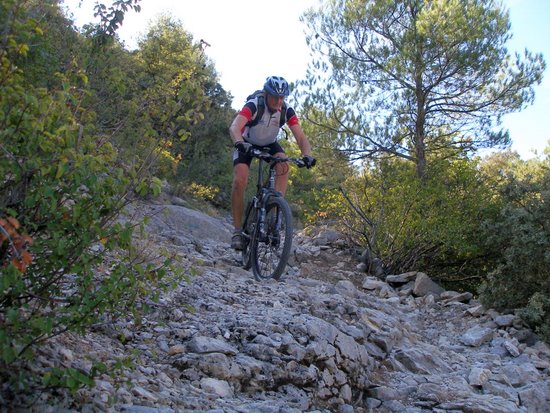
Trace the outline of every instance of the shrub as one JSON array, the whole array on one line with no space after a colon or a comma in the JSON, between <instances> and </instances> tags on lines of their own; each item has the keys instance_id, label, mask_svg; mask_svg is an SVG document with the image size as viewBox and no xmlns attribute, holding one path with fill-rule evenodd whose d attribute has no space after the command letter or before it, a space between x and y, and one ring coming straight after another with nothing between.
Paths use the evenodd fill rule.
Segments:
<instances>
[{"instance_id":1,"label":"shrub","mask_svg":"<svg viewBox=\"0 0 550 413\"><path fill-rule=\"evenodd\" d=\"M40 34L33 19L28 19L23 8L14 8L15 13L3 14L2 18L10 16L12 20L4 21L3 40L0 45L0 197L0 370L3 380L6 376L19 377L16 370L9 368L22 359L32 359L34 345L66 331L82 332L108 311L114 315L135 310L137 297L147 294L167 270L167 261L142 262L132 243L133 226L117 221L117 217L132 193L159 190L159 181L142 178L134 169L124 168L119 164L116 150L106 137L91 134L85 122L88 117L81 104L83 96L88 93L86 76L78 70L68 68L65 74L57 73L58 83L50 89L34 86L24 79L24 65L14 65L15 60L23 61L28 49L25 39ZM106 252L110 252L113 258L107 271L98 271L98 264L104 261ZM68 370L68 381L59 380L55 383L75 383L74 371ZM77 383L86 384L90 381L79 377Z\"/></svg>"},{"instance_id":2,"label":"shrub","mask_svg":"<svg viewBox=\"0 0 550 413\"><path fill-rule=\"evenodd\" d=\"M490 274L480 290L483 304L501 310L519 309L525 321L546 339L550 340L550 253L550 240L548 236L550 225L550 171L547 162L518 162L507 171L501 171L498 190L504 204L499 214L495 219L486 221L484 227L488 247L499 253L499 264Z\"/></svg>"},{"instance_id":3,"label":"shrub","mask_svg":"<svg viewBox=\"0 0 550 413\"><path fill-rule=\"evenodd\" d=\"M322 208L332 216L339 217L357 243L382 260L385 272L389 274L417 270L427 271L441 282L458 289L470 288L467 282L477 281L483 269L479 263L484 252L477 236L480 221L491 205L490 195L479 178L475 161L464 159L445 160L431 163L429 177L423 182L417 179L413 164L402 160L389 158L371 165L360 174L347 180L340 192L328 191L323 195Z\"/></svg>"}]
</instances>

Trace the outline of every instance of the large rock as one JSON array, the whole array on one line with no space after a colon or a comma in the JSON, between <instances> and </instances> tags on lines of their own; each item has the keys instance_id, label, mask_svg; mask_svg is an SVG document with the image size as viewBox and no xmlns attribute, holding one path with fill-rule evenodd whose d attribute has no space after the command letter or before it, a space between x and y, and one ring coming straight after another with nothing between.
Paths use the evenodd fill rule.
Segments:
<instances>
[{"instance_id":1,"label":"large rock","mask_svg":"<svg viewBox=\"0 0 550 413\"><path fill-rule=\"evenodd\" d=\"M443 288L433 281L424 273L418 272L416 276L413 291L413 295L420 297L424 296L431 295L439 297L439 295L445 291Z\"/></svg>"},{"instance_id":2,"label":"large rock","mask_svg":"<svg viewBox=\"0 0 550 413\"><path fill-rule=\"evenodd\" d=\"M231 228L221 220L198 211L181 206L175 205L149 205L144 207L139 208L137 212L139 217L147 217L149 222L145 226L149 234L154 234L163 236L177 242L181 245L191 241L199 241L210 240L229 244L231 236ZM132 215L135 211L136 207L129 207L128 215Z\"/></svg>"}]
</instances>

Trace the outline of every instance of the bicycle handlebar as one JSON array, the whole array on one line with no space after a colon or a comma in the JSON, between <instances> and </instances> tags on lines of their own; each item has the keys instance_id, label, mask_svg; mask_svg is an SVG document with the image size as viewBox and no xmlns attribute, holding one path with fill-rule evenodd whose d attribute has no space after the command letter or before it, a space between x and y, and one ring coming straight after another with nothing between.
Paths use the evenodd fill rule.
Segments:
<instances>
[{"instance_id":1,"label":"bicycle handlebar","mask_svg":"<svg viewBox=\"0 0 550 413\"><path fill-rule=\"evenodd\" d=\"M296 164L298 168L306 167L305 163L302 158L280 157L276 157L263 150L254 148L249 151L250 155L257 158L273 164L281 162L291 162Z\"/></svg>"}]
</instances>

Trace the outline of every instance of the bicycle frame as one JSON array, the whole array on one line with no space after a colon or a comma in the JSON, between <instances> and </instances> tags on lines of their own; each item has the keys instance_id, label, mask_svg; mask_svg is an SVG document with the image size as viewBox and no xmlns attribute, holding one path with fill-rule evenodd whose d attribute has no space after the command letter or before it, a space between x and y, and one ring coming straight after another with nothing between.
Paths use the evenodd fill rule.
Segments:
<instances>
[{"instance_id":1,"label":"bicycle frame","mask_svg":"<svg viewBox=\"0 0 550 413\"><path fill-rule=\"evenodd\" d=\"M293 162L299 167L305 166L303 160L298 158L278 157L273 156L261 149L253 149L251 155L259 160L258 167L258 173L256 187L256 194L253 198L253 207L259 210L259 230L261 236L265 236L265 228L263 228L265 219L265 207L270 196L282 197L281 193L275 190L275 184L276 172L275 168L278 163L289 162ZM264 183L264 163L269 163L268 177ZM248 216L247 213L245 216L245 222Z\"/></svg>"},{"instance_id":2,"label":"bicycle frame","mask_svg":"<svg viewBox=\"0 0 550 413\"><path fill-rule=\"evenodd\" d=\"M258 269L257 246L261 243L270 247L278 248L279 237L274 234L273 229L267 221L268 211L275 205L284 210L284 222L291 225L291 219L290 210L281 192L276 191L275 186L277 164L283 162L293 162L299 167L305 166L303 159L276 157L266 152L264 148L255 148L249 153L254 157L259 159L256 189L256 193L248 203L244 216L243 231L245 238L245 245L243 251L243 267L248 270L252 265L256 279L263 279L265 274L258 274ZM278 266L271 275L275 280L279 278L288 259L291 243L291 229L285 231L290 241L285 241L283 248L284 253ZM275 221L275 233L278 234L282 219L278 217ZM266 162L269 166L267 180L264 171Z\"/></svg>"},{"instance_id":3,"label":"bicycle frame","mask_svg":"<svg viewBox=\"0 0 550 413\"><path fill-rule=\"evenodd\" d=\"M293 162L299 167L304 167L305 165L304 161L300 158L280 157L275 157L264 151L261 149L254 149L250 152L252 156L259 159L259 166L257 182L257 190L256 195L259 195L263 189L267 190L278 196L282 196L282 194L275 191L275 177L276 172L275 170L276 164L286 162ZM269 178L264 182L263 173L263 163L269 163Z\"/></svg>"}]
</instances>

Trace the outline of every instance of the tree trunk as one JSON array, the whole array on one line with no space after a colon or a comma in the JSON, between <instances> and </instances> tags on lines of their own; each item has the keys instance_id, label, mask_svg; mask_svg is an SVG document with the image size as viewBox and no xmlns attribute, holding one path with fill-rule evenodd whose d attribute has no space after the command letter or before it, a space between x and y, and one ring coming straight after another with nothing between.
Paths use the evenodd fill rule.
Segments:
<instances>
[{"instance_id":1,"label":"tree trunk","mask_svg":"<svg viewBox=\"0 0 550 413\"><path fill-rule=\"evenodd\" d=\"M425 181L426 177L426 163L425 150L424 135L418 132L416 133L415 140L416 166L416 172L417 176L421 181Z\"/></svg>"},{"instance_id":2,"label":"tree trunk","mask_svg":"<svg viewBox=\"0 0 550 413\"><path fill-rule=\"evenodd\" d=\"M421 181L425 181L426 175L426 165L425 142L425 123L426 119L425 102L425 98L421 88L421 84L419 85L417 80L417 115L415 123L414 137L416 170L417 176Z\"/></svg>"}]
</instances>

